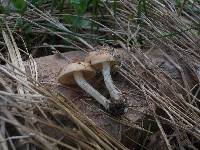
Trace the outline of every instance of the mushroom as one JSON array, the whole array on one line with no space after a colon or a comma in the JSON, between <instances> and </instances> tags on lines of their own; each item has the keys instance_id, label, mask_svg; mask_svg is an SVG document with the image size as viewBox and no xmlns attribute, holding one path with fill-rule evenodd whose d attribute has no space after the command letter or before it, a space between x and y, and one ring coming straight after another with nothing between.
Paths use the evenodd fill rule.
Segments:
<instances>
[{"instance_id":1,"label":"mushroom","mask_svg":"<svg viewBox=\"0 0 200 150\"><path fill-rule=\"evenodd\" d=\"M61 84L69 85L78 84L84 91L90 95L95 99L102 105L104 106L104 108L108 110L109 108L110 101L108 100L96 90L89 84L86 80L91 78L95 76L95 70L92 68L90 63L84 62L75 62L77 63L66 64L68 65L64 66L59 75L58 80Z\"/></svg>"},{"instance_id":2,"label":"mushroom","mask_svg":"<svg viewBox=\"0 0 200 150\"><path fill-rule=\"evenodd\" d=\"M91 51L85 59L85 62L87 62L91 63L91 65L98 69L102 70L102 72L106 86L110 94L111 98L118 101L119 99L120 101L121 95L119 91L118 91L116 87L113 83L113 81L111 77L110 70L113 65L115 61L114 57L107 52L105 51L98 51L100 52L93 51L92 53Z\"/></svg>"}]
</instances>

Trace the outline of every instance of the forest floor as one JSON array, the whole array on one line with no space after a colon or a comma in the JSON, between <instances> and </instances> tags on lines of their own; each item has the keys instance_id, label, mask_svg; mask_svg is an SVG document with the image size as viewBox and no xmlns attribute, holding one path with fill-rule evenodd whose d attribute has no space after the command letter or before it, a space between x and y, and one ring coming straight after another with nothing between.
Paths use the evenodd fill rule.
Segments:
<instances>
[{"instance_id":1,"label":"forest floor","mask_svg":"<svg viewBox=\"0 0 200 150\"><path fill-rule=\"evenodd\" d=\"M133 2L128 0L120 1L80 1L66 1L62 0L56 1L44 0L26 1L21 1L1 4L0 15L1 19L0 56L0 150L34 150L91 149L140 149L150 149L154 150L163 149L178 149L182 150L189 149L197 150L200 146L200 88L199 84L200 76L200 39L199 34L200 28L200 1L183 0L179 1L166 0L162 1L152 0L153 1L143 0ZM116 108L116 112L108 111L86 92L76 85L63 85L58 82L59 74L65 65L75 62L83 62L88 54L93 51L102 51L103 49L116 60L110 72L113 82L120 93L120 98L127 109L123 114L116 114L121 108ZM108 100L112 100L101 72L97 71L95 76L88 82Z\"/></svg>"}]
</instances>

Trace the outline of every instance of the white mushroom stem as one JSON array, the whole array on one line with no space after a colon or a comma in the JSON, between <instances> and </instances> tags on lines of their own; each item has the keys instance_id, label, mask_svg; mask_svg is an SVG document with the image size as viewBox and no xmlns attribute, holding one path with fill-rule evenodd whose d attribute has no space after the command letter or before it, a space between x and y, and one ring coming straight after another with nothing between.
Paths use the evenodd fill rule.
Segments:
<instances>
[{"instance_id":1,"label":"white mushroom stem","mask_svg":"<svg viewBox=\"0 0 200 150\"><path fill-rule=\"evenodd\" d=\"M73 75L76 82L82 89L94 98L102 105L103 105L105 109L109 109L109 105L110 101L108 100L96 90L87 82L83 76L82 72L74 72Z\"/></svg>"},{"instance_id":2,"label":"white mushroom stem","mask_svg":"<svg viewBox=\"0 0 200 150\"><path fill-rule=\"evenodd\" d=\"M103 67L102 72L104 79L104 81L109 92L112 99L116 100L120 100L120 92L118 91L113 83L113 81L110 74L110 63L108 62L103 62L102 65Z\"/></svg>"}]
</instances>

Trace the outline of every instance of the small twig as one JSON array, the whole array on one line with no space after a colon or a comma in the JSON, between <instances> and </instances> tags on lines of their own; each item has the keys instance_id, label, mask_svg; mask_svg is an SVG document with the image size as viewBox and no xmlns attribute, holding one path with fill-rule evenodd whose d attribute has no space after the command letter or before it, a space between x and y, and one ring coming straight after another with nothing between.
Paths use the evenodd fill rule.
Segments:
<instances>
[{"instance_id":1,"label":"small twig","mask_svg":"<svg viewBox=\"0 0 200 150\"><path fill-rule=\"evenodd\" d=\"M182 11L184 7L184 6L188 0L184 0L182 3L180 8L178 12L178 16L180 16Z\"/></svg>"},{"instance_id":2,"label":"small twig","mask_svg":"<svg viewBox=\"0 0 200 150\"><path fill-rule=\"evenodd\" d=\"M172 148L168 139L167 140L167 135L166 135L162 126L160 122L156 116L155 115L155 119L160 130L165 142L167 147L168 147L169 150L172 150Z\"/></svg>"}]
</instances>

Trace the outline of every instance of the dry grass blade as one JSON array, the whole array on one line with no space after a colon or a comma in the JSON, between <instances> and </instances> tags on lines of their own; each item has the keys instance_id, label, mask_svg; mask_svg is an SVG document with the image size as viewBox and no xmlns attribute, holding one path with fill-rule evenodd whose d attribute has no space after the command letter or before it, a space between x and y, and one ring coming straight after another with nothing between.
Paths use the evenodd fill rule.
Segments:
<instances>
[{"instance_id":1,"label":"dry grass blade","mask_svg":"<svg viewBox=\"0 0 200 150\"><path fill-rule=\"evenodd\" d=\"M9 32L9 37L8 35L3 29L2 34L4 38L4 40L8 49L10 56L10 58L13 64L22 71L25 72L25 67L24 67L22 59L19 51L15 41L11 32L8 26L7 27L7 28ZM26 92L23 86L18 86L18 92L21 94L27 93ZM24 82L26 82L26 78L22 78L20 77L23 81L24 79Z\"/></svg>"},{"instance_id":2,"label":"dry grass blade","mask_svg":"<svg viewBox=\"0 0 200 150\"><path fill-rule=\"evenodd\" d=\"M164 139L169 150L172 150L172 148L170 144L169 140L168 140L164 130L163 129L163 128L160 122L157 117L155 117L156 121L161 132Z\"/></svg>"}]
</instances>

